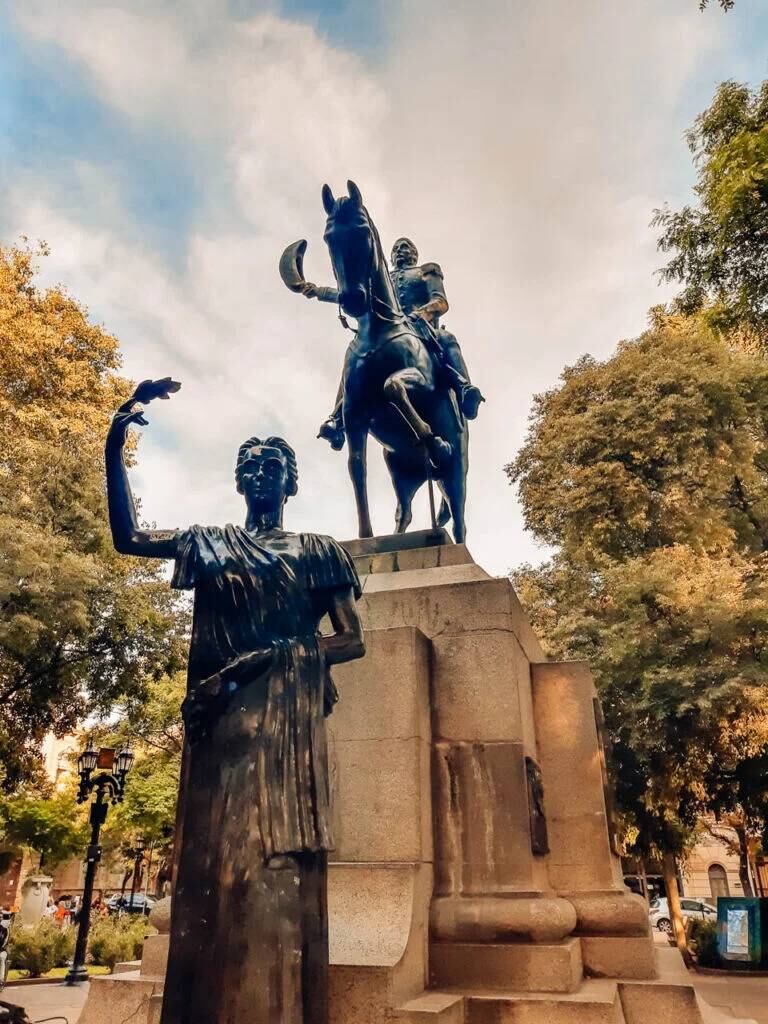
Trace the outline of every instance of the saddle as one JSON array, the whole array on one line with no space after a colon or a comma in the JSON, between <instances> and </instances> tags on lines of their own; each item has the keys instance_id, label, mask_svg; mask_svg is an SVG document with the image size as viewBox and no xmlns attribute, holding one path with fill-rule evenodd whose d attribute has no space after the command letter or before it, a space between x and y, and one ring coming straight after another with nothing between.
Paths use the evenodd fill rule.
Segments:
<instances>
[{"instance_id":1,"label":"saddle","mask_svg":"<svg viewBox=\"0 0 768 1024\"><path fill-rule=\"evenodd\" d=\"M447 376L446 372L447 368L444 354L439 338L439 330L420 317L413 317L408 315L408 323L424 342L432 358L439 380L445 380Z\"/></svg>"}]
</instances>

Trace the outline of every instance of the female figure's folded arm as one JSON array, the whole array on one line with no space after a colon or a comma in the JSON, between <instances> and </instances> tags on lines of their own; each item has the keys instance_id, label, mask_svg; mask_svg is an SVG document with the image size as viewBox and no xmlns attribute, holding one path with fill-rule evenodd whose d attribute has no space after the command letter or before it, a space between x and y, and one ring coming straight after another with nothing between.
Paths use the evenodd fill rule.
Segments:
<instances>
[{"instance_id":1,"label":"female figure's folded arm","mask_svg":"<svg viewBox=\"0 0 768 1024\"><path fill-rule=\"evenodd\" d=\"M353 587L344 588L332 591L328 612L334 632L330 635L320 637L320 647L325 656L326 664L333 665L361 658L365 653L363 630L357 610Z\"/></svg>"}]
</instances>

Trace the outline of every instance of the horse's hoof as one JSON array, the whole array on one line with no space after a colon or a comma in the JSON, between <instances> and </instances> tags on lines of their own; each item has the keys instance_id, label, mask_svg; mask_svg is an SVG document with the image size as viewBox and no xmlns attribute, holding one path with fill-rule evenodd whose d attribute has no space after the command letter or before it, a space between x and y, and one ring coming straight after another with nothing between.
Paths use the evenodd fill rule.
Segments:
<instances>
[{"instance_id":1,"label":"horse's hoof","mask_svg":"<svg viewBox=\"0 0 768 1024\"><path fill-rule=\"evenodd\" d=\"M437 435L434 435L428 439L427 444L430 460L434 468L438 469L447 464L451 458L453 453L452 445Z\"/></svg>"},{"instance_id":2,"label":"horse's hoof","mask_svg":"<svg viewBox=\"0 0 768 1024\"><path fill-rule=\"evenodd\" d=\"M333 418L330 418L321 424L317 437L328 441L334 451L339 451L343 449L345 442L345 433L344 429L339 427Z\"/></svg>"},{"instance_id":3,"label":"horse's hoof","mask_svg":"<svg viewBox=\"0 0 768 1024\"><path fill-rule=\"evenodd\" d=\"M444 498L441 503L436 522L438 527L445 527L451 518L451 512L447 503Z\"/></svg>"}]
</instances>

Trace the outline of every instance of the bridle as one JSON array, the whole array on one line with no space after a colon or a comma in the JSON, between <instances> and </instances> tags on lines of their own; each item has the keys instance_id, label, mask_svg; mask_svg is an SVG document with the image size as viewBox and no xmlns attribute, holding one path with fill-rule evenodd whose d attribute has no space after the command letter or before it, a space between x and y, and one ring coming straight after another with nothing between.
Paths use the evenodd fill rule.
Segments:
<instances>
[{"instance_id":1,"label":"bridle","mask_svg":"<svg viewBox=\"0 0 768 1024\"><path fill-rule=\"evenodd\" d=\"M379 263L384 260L383 251L377 229L370 219L367 209L363 206L364 222L364 228L369 232L373 242L370 249L367 277L367 292L371 302L371 312L374 312L374 303L381 307L375 314L383 322L394 325L407 324L408 320L407 316L402 309L398 310L375 294L373 287L373 276L377 261ZM339 296L338 309L338 318L343 327L354 333L358 333L350 325L344 313Z\"/></svg>"}]
</instances>

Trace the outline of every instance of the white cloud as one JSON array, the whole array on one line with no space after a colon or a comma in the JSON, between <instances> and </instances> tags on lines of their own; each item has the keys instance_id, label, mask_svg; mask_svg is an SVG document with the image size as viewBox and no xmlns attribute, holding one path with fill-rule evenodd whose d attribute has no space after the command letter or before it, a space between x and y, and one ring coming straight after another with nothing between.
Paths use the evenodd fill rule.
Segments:
<instances>
[{"instance_id":1,"label":"white cloud","mask_svg":"<svg viewBox=\"0 0 768 1024\"><path fill-rule=\"evenodd\" d=\"M536 554L501 470L520 444L532 393L552 384L561 367L583 353L606 354L618 338L642 329L646 308L661 297L650 274L658 260L647 224L685 153L679 136L691 112L680 105L693 73L724 44L723 23L699 17L694 1L607 5L597 0L467 4L457 0L434 7L406 2L388 5L389 48L376 67L327 43L311 28L266 10L247 20L228 20L224 2L177 4L18 1L19 24L34 39L62 47L86 72L96 91L129 125L154 126L159 138L189 138L217 169L203 209L186 240L182 272L148 249L99 165L79 168L95 185L92 209L71 209L53 177L21 183L9 200L6 230L46 238L53 247L51 269L121 337L128 371L136 376L176 374L186 386L173 402L151 410L137 482L147 517L166 525L239 518L239 500L232 490L232 461L236 445L251 432L282 430L298 447L303 488L290 513L291 525L352 536L355 520L344 460L313 437L332 403L346 340L331 308L288 294L277 277L276 261L285 243L309 236L308 272L321 283L330 280L318 188L327 179L338 193L348 176L358 181L385 241L405 232L413 236L424 257L442 262L452 308L446 321L460 338L475 378L489 398L472 432L468 543L480 562L497 572ZM376 447L370 457L374 527L389 530L395 503Z\"/></svg>"}]
</instances>

